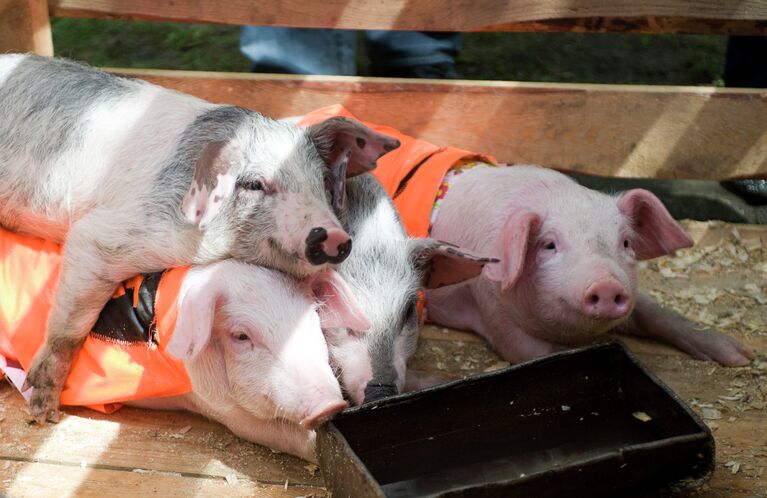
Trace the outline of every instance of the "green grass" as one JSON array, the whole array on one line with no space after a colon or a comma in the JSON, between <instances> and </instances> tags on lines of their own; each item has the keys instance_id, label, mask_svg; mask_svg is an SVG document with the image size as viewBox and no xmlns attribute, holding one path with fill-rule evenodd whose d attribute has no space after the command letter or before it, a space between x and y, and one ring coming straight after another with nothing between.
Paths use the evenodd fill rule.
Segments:
<instances>
[{"instance_id":1,"label":"green grass","mask_svg":"<svg viewBox=\"0 0 767 498\"><path fill-rule=\"evenodd\" d=\"M467 79L483 79L642 84L704 85L721 85L724 65L725 38L715 36L633 35L554 33L472 33L464 35L462 50L457 62L458 72ZM230 71L248 71L251 63L238 51L239 28L229 26L131 21L54 19L52 24L55 54L102 66ZM357 56L360 73L364 75L369 64L362 46Z\"/></svg>"}]
</instances>

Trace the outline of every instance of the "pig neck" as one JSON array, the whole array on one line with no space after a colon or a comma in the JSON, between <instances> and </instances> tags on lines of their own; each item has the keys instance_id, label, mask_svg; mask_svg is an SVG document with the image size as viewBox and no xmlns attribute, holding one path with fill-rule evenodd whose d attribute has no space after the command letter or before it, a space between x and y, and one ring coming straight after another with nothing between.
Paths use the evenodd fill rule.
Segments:
<instances>
[{"instance_id":1,"label":"pig neck","mask_svg":"<svg viewBox=\"0 0 767 498\"><path fill-rule=\"evenodd\" d=\"M548 354L565 349L567 347L542 340L528 333L522 324L525 320L515 315L515 307L510 307L502 298L502 293L496 288L499 284L480 277L463 283L426 291L426 301L429 319L441 325L474 332L485 338L502 358L513 363Z\"/></svg>"},{"instance_id":2,"label":"pig neck","mask_svg":"<svg viewBox=\"0 0 767 498\"><path fill-rule=\"evenodd\" d=\"M438 190L436 194L430 216L429 231L430 233L437 219L441 207L448 193L455 184L463 177L465 173L476 168L493 166L486 163L473 161L465 163L460 162L447 171L443 177Z\"/></svg>"}]
</instances>

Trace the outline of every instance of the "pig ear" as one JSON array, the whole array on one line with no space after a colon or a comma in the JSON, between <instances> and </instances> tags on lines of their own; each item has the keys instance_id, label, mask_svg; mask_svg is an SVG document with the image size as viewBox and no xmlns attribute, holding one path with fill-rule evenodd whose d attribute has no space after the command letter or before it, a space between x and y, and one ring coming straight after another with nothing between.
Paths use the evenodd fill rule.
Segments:
<instances>
[{"instance_id":1,"label":"pig ear","mask_svg":"<svg viewBox=\"0 0 767 498\"><path fill-rule=\"evenodd\" d=\"M361 332L367 331L371 327L371 323L357 302L351 290L341 276L333 270L323 270L310 277L308 283L316 300L320 302L318 312L323 329L340 328L347 328Z\"/></svg>"},{"instance_id":2,"label":"pig ear","mask_svg":"<svg viewBox=\"0 0 767 498\"><path fill-rule=\"evenodd\" d=\"M652 193L643 189L633 189L622 194L617 201L619 211L630 220L637 237L632 241L637 260L645 260L664 255L672 254L675 250L693 246L694 242L690 235L674 220L660 200Z\"/></svg>"},{"instance_id":3,"label":"pig ear","mask_svg":"<svg viewBox=\"0 0 767 498\"><path fill-rule=\"evenodd\" d=\"M541 220L538 214L528 211L515 211L507 218L502 227L495 245L494 253L500 260L500 264L487 266L484 271L485 276L492 281L500 282L503 291L512 288L521 275L532 235L540 228Z\"/></svg>"},{"instance_id":4,"label":"pig ear","mask_svg":"<svg viewBox=\"0 0 767 498\"><path fill-rule=\"evenodd\" d=\"M338 212L343 209L345 202L345 182L348 166L352 153L350 149L345 149L335 160L329 167L329 171L325 178L325 187L330 197L330 204L334 211Z\"/></svg>"},{"instance_id":5,"label":"pig ear","mask_svg":"<svg viewBox=\"0 0 767 498\"><path fill-rule=\"evenodd\" d=\"M377 132L354 120L343 117L334 117L310 127L309 131L311 139L324 161L331 166L337 163L339 156L346 154L351 154L344 172L334 172L331 167L331 173L342 178L349 178L369 171L375 168L377 159L386 153L397 148L400 144L399 140Z\"/></svg>"},{"instance_id":6,"label":"pig ear","mask_svg":"<svg viewBox=\"0 0 767 498\"><path fill-rule=\"evenodd\" d=\"M167 345L166 351L177 358L183 360L193 360L204 348L210 339L219 291L213 283L209 273L194 274L191 269L185 278L182 288L183 293L179 297L176 325L170 340Z\"/></svg>"},{"instance_id":7,"label":"pig ear","mask_svg":"<svg viewBox=\"0 0 767 498\"><path fill-rule=\"evenodd\" d=\"M190 223L202 228L219 212L224 202L233 192L235 183L234 177L231 173L231 162L225 149L226 142L215 141L206 145L197 160L192 181L181 205L181 209L185 219Z\"/></svg>"},{"instance_id":8,"label":"pig ear","mask_svg":"<svg viewBox=\"0 0 767 498\"><path fill-rule=\"evenodd\" d=\"M414 238L409 241L409 250L411 259L416 267L423 271L423 287L432 289L459 283L479 275L485 265L491 266L498 263L498 259L482 256L450 243L428 238Z\"/></svg>"}]
</instances>

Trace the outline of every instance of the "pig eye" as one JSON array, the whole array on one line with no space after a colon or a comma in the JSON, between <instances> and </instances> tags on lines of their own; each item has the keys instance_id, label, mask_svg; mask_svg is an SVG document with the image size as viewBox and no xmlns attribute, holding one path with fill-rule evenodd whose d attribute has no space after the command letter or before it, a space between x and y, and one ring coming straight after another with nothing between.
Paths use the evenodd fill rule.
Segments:
<instances>
[{"instance_id":1,"label":"pig eye","mask_svg":"<svg viewBox=\"0 0 767 498\"><path fill-rule=\"evenodd\" d=\"M239 342L241 342L250 341L250 337L245 333L240 333L238 334L236 333L232 336Z\"/></svg>"},{"instance_id":2,"label":"pig eye","mask_svg":"<svg viewBox=\"0 0 767 498\"><path fill-rule=\"evenodd\" d=\"M544 248L548 250L554 250L556 249L556 245L555 242L551 241L544 245Z\"/></svg>"},{"instance_id":3,"label":"pig eye","mask_svg":"<svg viewBox=\"0 0 767 498\"><path fill-rule=\"evenodd\" d=\"M262 181L258 180L247 180L243 179L243 180L238 181L238 186L246 190L256 191L260 191L265 190Z\"/></svg>"},{"instance_id":4,"label":"pig eye","mask_svg":"<svg viewBox=\"0 0 767 498\"><path fill-rule=\"evenodd\" d=\"M410 318L416 315L417 300L411 300L408 305L405 316L409 319Z\"/></svg>"},{"instance_id":5,"label":"pig eye","mask_svg":"<svg viewBox=\"0 0 767 498\"><path fill-rule=\"evenodd\" d=\"M625 239L623 242L623 247L625 248L629 248L630 244L628 239Z\"/></svg>"}]
</instances>

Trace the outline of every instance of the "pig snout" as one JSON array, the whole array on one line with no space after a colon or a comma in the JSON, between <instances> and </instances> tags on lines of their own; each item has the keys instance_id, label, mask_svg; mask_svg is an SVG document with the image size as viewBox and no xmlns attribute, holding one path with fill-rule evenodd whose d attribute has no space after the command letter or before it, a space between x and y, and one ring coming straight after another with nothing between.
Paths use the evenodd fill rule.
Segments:
<instances>
[{"instance_id":1,"label":"pig snout","mask_svg":"<svg viewBox=\"0 0 767 498\"><path fill-rule=\"evenodd\" d=\"M352 240L346 232L338 228L332 228L328 229L321 227L312 228L305 242L306 246L305 254L308 261L314 265L320 265L325 263L338 264L344 261L350 253L352 245Z\"/></svg>"},{"instance_id":2,"label":"pig snout","mask_svg":"<svg viewBox=\"0 0 767 498\"><path fill-rule=\"evenodd\" d=\"M364 403L366 403L374 401L399 394L398 387L393 383L377 383L369 382L364 391Z\"/></svg>"},{"instance_id":3,"label":"pig snout","mask_svg":"<svg viewBox=\"0 0 767 498\"><path fill-rule=\"evenodd\" d=\"M632 300L630 295L620 283L611 279L606 280L600 280L589 286L584 295L581 305L581 309L585 315L593 318L612 319L618 319L627 315L630 311L632 307Z\"/></svg>"},{"instance_id":4,"label":"pig snout","mask_svg":"<svg viewBox=\"0 0 767 498\"><path fill-rule=\"evenodd\" d=\"M349 405L343 400L333 400L317 407L312 413L301 420L300 425L308 430L313 430L329 420L339 412Z\"/></svg>"}]
</instances>

